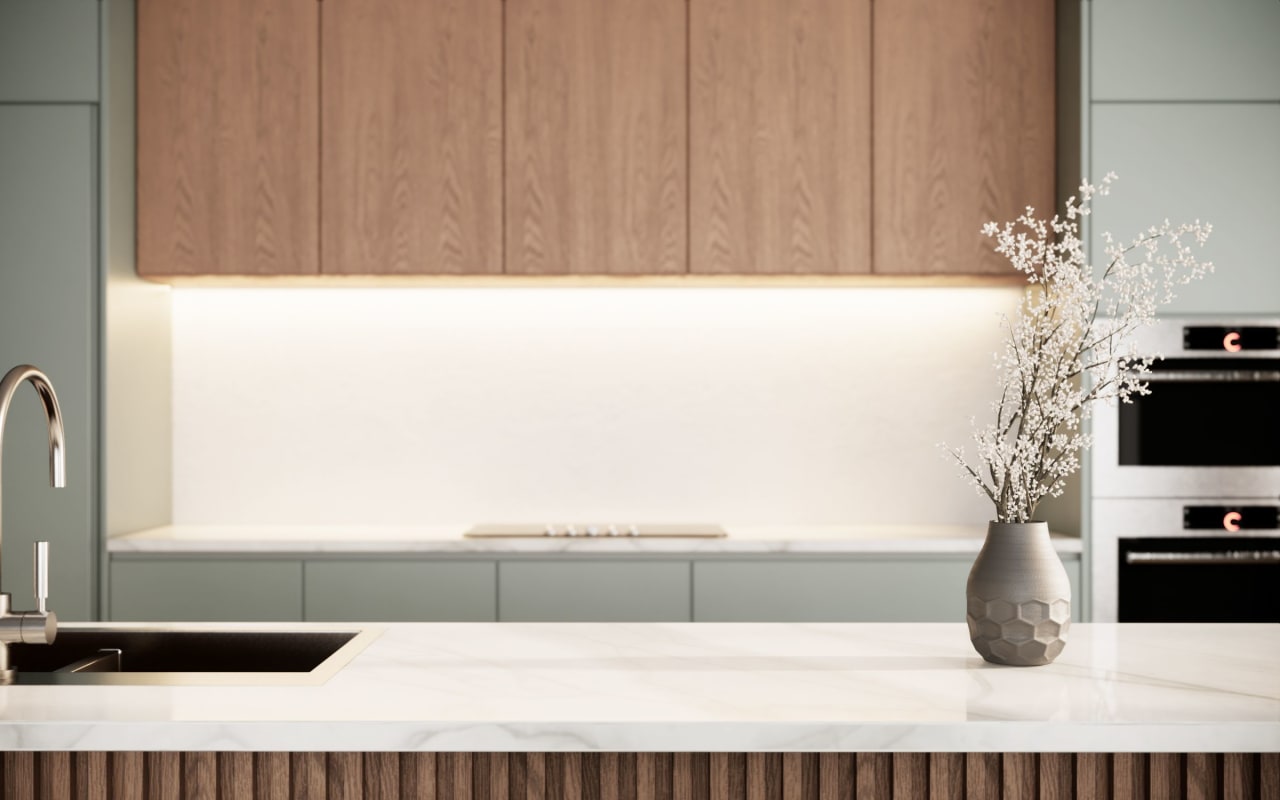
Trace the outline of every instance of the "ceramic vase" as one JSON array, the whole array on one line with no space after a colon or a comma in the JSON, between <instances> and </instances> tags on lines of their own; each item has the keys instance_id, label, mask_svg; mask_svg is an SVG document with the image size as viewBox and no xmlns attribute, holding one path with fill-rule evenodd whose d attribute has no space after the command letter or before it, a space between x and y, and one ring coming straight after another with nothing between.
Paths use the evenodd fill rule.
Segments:
<instances>
[{"instance_id":1,"label":"ceramic vase","mask_svg":"<svg viewBox=\"0 0 1280 800\"><path fill-rule=\"evenodd\" d=\"M978 653L988 662L1012 666L1036 666L1051 663L1064 649L1070 623L1071 589L1067 573L1050 540L1047 523L1034 521L1026 523L990 522L983 546L971 570L967 584L967 619L971 640Z\"/></svg>"}]
</instances>

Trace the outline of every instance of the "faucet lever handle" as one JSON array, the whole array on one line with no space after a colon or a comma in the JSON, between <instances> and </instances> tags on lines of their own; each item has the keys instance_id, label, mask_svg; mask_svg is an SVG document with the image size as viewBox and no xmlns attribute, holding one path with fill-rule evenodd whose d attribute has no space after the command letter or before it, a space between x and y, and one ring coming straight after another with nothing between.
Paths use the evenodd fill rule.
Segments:
<instances>
[{"instance_id":1,"label":"faucet lever handle","mask_svg":"<svg viewBox=\"0 0 1280 800\"><path fill-rule=\"evenodd\" d=\"M49 543L45 541L37 541L34 545L34 576L35 598L37 605L37 613L47 613L49 549Z\"/></svg>"}]
</instances>

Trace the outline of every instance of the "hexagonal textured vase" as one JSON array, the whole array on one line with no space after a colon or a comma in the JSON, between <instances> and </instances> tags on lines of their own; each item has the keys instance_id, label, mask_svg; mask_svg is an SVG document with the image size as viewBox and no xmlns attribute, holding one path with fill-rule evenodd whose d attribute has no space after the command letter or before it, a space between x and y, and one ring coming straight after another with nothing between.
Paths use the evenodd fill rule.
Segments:
<instances>
[{"instance_id":1,"label":"hexagonal textured vase","mask_svg":"<svg viewBox=\"0 0 1280 800\"><path fill-rule=\"evenodd\" d=\"M1071 588L1066 571L1050 541L1047 522L1007 523L990 522L986 539L970 573L967 585L967 619L971 640L978 653L989 662L1013 666L1034 666L1048 664L1064 650L1070 621Z\"/></svg>"}]
</instances>

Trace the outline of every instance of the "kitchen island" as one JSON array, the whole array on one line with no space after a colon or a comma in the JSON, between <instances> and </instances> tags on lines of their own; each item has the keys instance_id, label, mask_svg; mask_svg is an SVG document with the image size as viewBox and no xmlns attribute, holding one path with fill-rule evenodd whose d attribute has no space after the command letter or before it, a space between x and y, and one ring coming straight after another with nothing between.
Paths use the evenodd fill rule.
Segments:
<instances>
[{"instance_id":1,"label":"kitchen island","mask_svg":"<svg viewBox=\"0 0 1280 800\"><path fill-rule=\"evenodd\" d=\"M758 778L786 784L787 774L812 787L901 779L954 769L960 781L1050 780L1059 771L1077 788L1096 765L1108 782L1138 769L1147 780L1191 781L1199 758L1217 786L1238 772L1259 797L1280 791L1277 756L1280 744L1280 625L1074 625L1064 654L1049 667L1011 668L986 664L973 653L963 624L383 624L371 643L321 686L12 686L0 688L0 738L6 750L43 753L6 753L7 776L31 763L82 765L69 771L134 765L148 776L234 773L237 768L282 769L296 782L318 768L324 780L367 782L380 767L395 768L397 786L428 769L434 781L500 781L557 780L624 780L692 781L694 786L747 785ZM207 628L336 630L343 625L222 624Z\"/></svg>"}]
</instances>

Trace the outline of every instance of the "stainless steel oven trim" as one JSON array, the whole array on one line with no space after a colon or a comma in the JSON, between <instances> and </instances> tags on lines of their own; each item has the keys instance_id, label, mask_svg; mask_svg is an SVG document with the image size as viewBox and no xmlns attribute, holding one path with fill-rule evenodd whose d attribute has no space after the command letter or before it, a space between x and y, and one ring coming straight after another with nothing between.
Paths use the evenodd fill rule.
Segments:
<instances>
[{"instance_id":1,"label":"stainless steel oven trim","mask_svg":"<svg viewBox=\"0 0 1280 800\"><path fill-rule=\"evenodd\" d=\"M1089 561L1091 576L1091 621L1096 622L1116 622L1118 615L1118 574L1119 564L1118 545L1121 538L1201 538L1214 535L1213 531L1183 528L1183 507L1187 505L1232 505L1237 498L1211 497L1160 498L1094 498L1091 505ZM1248 529L1228 533L1232 538L1280 538L1280 530ZM1272 497L1270 502L1280 504L1280 500Z\"/></svg>"},{"instance_id":2,"label":"stainless steel oven trim","mask_svg":"<svg viewBox=\"0 0 1280 800\"><path fill-rule=\"evenodd\" d=\"M1243 499L1280 499L1280 467L1148 467L1119 465L1119 403L1100 403L1094 407L1091 422L1093 445L1090 457L1090 495L1094 498L1177 498L1215 496L1235 501ZM1249 359L1280 357L1280 350L1260 350L1232 353L1213 351L1188 351L1183 348L1183 328L1187 326L1280 326L1280 317L1228 318L1214 316L1164 317L1155 325L1138 329L1132 336L1137 352L1173 358L1223 359L1223 372L1253 373L1248 364ZM1152 376L1153 383L1173 373Z\"/></svg>"}]
</instances>

